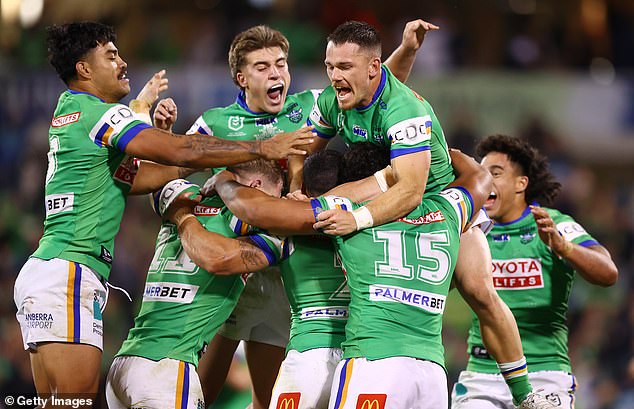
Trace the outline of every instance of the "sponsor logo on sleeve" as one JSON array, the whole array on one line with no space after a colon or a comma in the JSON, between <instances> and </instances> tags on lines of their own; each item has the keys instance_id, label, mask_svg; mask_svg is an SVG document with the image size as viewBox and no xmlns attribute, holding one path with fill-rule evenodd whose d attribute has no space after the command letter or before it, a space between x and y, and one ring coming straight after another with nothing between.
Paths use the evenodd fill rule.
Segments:
<instances>
[{"instance_id":1,"label":"sponsor logo on sleeve","mask_svg":"<svg viewBox=\"0 0 634 409\"><path fill-rule=\"evenodd\" d=\"M78 121L80 117L81 112L76 112L72 113L56 117L52 119L51 126L55 128L64 126Z\"/></svg>"},{"instance_id":2,"label":"sponsor logo on sleeve","mask_svg":"<svg viewBox=\"0 0 634 409\"><path fill-rule=\"evenodd\" d=\"M327 319L348 320L348 306L328 306L326 307L307 307L302 309L300 319L304 320L321 319Z\"/></svg>"},{"instance_id":3,"label":"sponsor logo on sleeve","mask_svg":"<svg viewBox=\"0 0 634 409\"><path fill-rule=\"evenodd\" d=\"M299 409L299 403L301 396L301 392L294 392L292 393L281 393L278 398L276 406L276 409Z\"/></svg>"},{"instance_id":4,"label":"sponsor logo on sleeve","mask_svg":"<svg viewBox=\"0 0 634 409\"><path fill-rule=\"evenodd\" d=\"M431 138L431 128L432 124L430 115L406 119L390 127L387 133L389 140L394 144L415 145L426 141Z\"/></svg>"},{"instance_id":5,"label":"sponsor logo on sleeve","mask_svg":"<svg viewBox=\"0 0 634 409\"><path fill-rule=\"evenodd\" d=\"M369 300L376 302L395 302L412 306L436 314L442 314L445 304L446 297L442 295L424 291L405 288L396 286L378 285L369 285Z\"/></svg>"},{"instance_id":6,"label":"sponsor logo on sleeve","mask_svg":"<svg viewBox=\"0 0 634 409\"><path fill-rule=\"evenodd\" d=\"M359 394L356 405L356 409L384 409L386 404L387 396L386 394Z\"/></svg>"},{"instance_id":7,"label":"sponsor logo on sleeve","mask_svg":"<svg viewBox=\"0 0 634 409\"><path fill-rule=\"evenodd\" d=\"M339 209L347 211L353 211L352 203L349 199L341 197L335 196L326 196L325 199L329 209Z\"/></svg>"},{"instance_id":8,"label":"sponsor logo on sleeve","mask_svg":"<svg viewBox=\"0 0 634 409\"><path fill-rule=\"evenodd\" d=\"M215 216L220 214L222 209L223 208L201 205L195 205L193 213L197 216Z\"/></svg>"},{"instance_id":9,"label":"sponsor logo on sleeve","mask_svg":"<svg viewBox=\"0 0 634 409\"><path fill-rule=\"evenodd\" d=\"M415 219L409 219L404 217L397 220L397 221L406 223L414 225L421 225L439 222L445 221L446 220L444 216L440 210L428 213Z\"/></svg>"},{"instance_id":10,"label":"sponsor logo on sleeve","mask_svg":"<svg viewBox=\"0 0 634 409\"><path fill-rule=\"evenodd\" d=\"M517 290L540 288L544 287L541 261L537 259L525 258L516 258L518 259L500 260L493 260L493 281L496 289Z\"/></svg>"},{"instance_id":11,"label":"sponsor logo on sleeve","mask_svg":"<svg viewBox=\"0 0 634 409\"><path fill-rule=\"evenodd\" d=\"M177 303L186 304L190 304L193 300L198 290L199 286L187 284L168 282L147 282L145 288L143 298L144 301L157 301Z\"/></svg>"},{"instance_id":12,"label":"sponsor logo on sleeve","mask_svg":"<svg viewBox=\"0 0 634 409\"><path fill-rule=\"evenodd\" d=\"M584 235L588 234L584 228L579 224L573 221L569 221L565 222L557 223L557 229L564 238L569 241L572 241Z\"/></svg>"},{"instance_id":13,"label":"sponsor logo on sleeve","mask_svg":"<svg viewBox=\"0 0 634 409\"><path fill-rule=\"evenodd\" d=\"M46 214L48 216L54 214L68 211L72 211L74 202L74 193L70 192L72 193L54 194L45 196Z\"/></svg>"},{"instance_id":14,"label":"sponsor logo on sleeve","mask_svg":"<svg viewBox=\"0 0 634 409\"><path fill-rule=\"evenodd\" d=\"M138 161L133 157L127 156L121 163L114 173L113 177L114 179L126 184L132 186L138 170Z\"/></svg>"}]
</instances>

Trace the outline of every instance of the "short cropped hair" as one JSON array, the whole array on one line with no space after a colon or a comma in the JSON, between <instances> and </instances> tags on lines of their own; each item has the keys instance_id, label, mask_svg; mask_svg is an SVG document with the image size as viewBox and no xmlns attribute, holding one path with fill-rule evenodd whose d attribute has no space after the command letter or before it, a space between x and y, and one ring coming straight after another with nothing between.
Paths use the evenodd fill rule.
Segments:
<instances>
[{"instance_id":1,"label":"short cropped hair","mask_svg":"<svg viewBox=\"0 0 634 409\"><path fill-rule=\"evenodd\" d=\"M260 25L248 29L236 35L231 44L228 55L228 60L232 78L235 84L239 85L236 77L238 72L242 69L246 62L246 57L248 53L265 48L278 47L288 56L289 47L289 43L286 37L279 31L264 25Z\"/></svg>"},{"instance_id":2,"label":"short cropped hair","mask_svg":"<svg viewBox=\"0 0 634 409\"><path fill-rule=\"evenodd\" d=\"M227 167L227 170L243 177L247 177L255 175L260 175L267 181L272 184L283 184L283 179L280 165L276 161L261 159L256 159L254 160L237 164Z\"/></svg>"},{"instance_id":3,"label":"short cropped hair","mask_svg":"<svg viewBox=\"0 0 634 409\"><path fill-rule=\"evenodd\" d=\"M362 179L371 175L378 171L383 169L390 164L390 148L368 142L354 144L344 153L340 173L340 183L345 183Z\"/></svg>"},{"instance_id":4,"label":"short cropped hair","mask_svg":"<svg viewBox=\"0 0 634 409\"><path fill-rule=\"evenodd\" d=\"M528 183L525 193L525 201L530 204L536 201L541 205L548 206L552 205L561 188L561 184L556 181L554 176L549 170L549 165L546 157L542 155L539 151L531 146L525 141L519 138L506 135L496 134L484 138L476 147L476 154L482 158L491 152L499 152L507 155L510 161L518 166L522 175L528 177Z\"/></svg>"},{"instance_id":5,"label":"short cropped hair","mask_svg":"<svg viewBox=\"0 0 634 409\"><path fill-rule=\"evenodd\" d=\"M341 45L347 43L357 44L362 50L367 50L375 56L379 58L381 57L381 39L377 30L372 26L365 22L353 21L349 21L340 25L328 36L327 41L337 45Z\"/></svg>"},{"instance_id":6,"label":"short cropped hair","mask_svg":"<svg viewBox=\"0 0 634 409\"><path fill-rule=\"evenodd\" d=\"M77 78L76 63L87 55L89 51L101 45L116 41L116 35L112 27L100 23L87 21L83 22L70 23L59 26L55 25L47 28L47 38L48 60L55 69L59 77L68 85L69 81Z\"/></svg>"},{"instance_id":7,"label":"short cropped hair","mask_svg":"<svg viewBox=\"0 0 634 409\"><path fill-rule=\"evenodd\" d=\"M339 176L342 159L342 154L338 151L327 149L315 153L306 158L303 169L303 192L310 196L318 196L323 194L338 185L339 181Z\"/></svg>"}]
</instances>

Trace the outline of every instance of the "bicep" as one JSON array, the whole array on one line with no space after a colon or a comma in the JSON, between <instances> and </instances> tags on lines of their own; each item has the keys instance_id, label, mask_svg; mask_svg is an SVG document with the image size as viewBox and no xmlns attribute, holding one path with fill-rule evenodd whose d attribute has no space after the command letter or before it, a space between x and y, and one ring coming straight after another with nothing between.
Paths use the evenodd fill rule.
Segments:
<instances>
[{"instance_id":1,"label":"bicep","mask_svg":"<svg viewBox=\"0 0 634 409\"><path fill-rule=\"evenodd\" d=\"M392 172L396 183L405 183L410 186L420 189L422 187L423 191L426 184L429 172L429 168L431 163L431 154L429 150L426 150L395 157L391 161Z\"/></svg>"}]
</instances>

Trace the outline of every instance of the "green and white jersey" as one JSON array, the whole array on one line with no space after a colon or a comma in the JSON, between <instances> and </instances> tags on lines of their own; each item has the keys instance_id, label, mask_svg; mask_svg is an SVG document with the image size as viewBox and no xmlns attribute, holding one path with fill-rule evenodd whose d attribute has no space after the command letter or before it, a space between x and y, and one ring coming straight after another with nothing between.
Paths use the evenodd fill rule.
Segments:
<instances>
[{"instance_id":1,"label":"green and white jersey","mask_svg":"<svg viewBox=\"0 0 634 409\"><path fill-rule=\"evenodd\" d=\"M291 255L280 264L282 278L291 309L291 319L290 339L286 351L295 350L301 352L317 348L340 348L345 336L345 327L348 317L348 307L350 297L343 272L330 237L315 235L313 236L296 236L292 238Z\"/></svg>"},{"instance_id":2,"label":"green and white jersey","mask_svg":"<svg viewBox=\"0 0 634 409\"><path fill-rule=\"evenodd\" d=\"M553 370L571 372L567 346L568 334L566 319L569 298L575 271L564 261L554 254L538 236L536 224L528 206L519 219L510 222L495 224L487 238L490 246L493 262L493 278L496 289L503 301L508 305L516 319L529 371ZM468 349L470 357L467 369L471 371L490 373L499 373L496 363L488 354L482 343L478 319L474 315L468 338ZM570 217L553 209L546 209L554 221L560 234L567 240L582 246L598 245L598 242Z\"/></svg>"},{"instance_id":3,"label":"green and white jersey","mask_svg":"<svg viewBox=\"0 0 634 409\"><path fill-rule=\"evenodd\" d=\"M473 202L468 192L460 188L449 188L438 194L426 196L420 205L406 216L393 222L359 231L343 237L336 237L334 241L346 273L351 297L344 349L344 358L364 357L371 360L400 356L404 356L433 361L444 367L444 350L441 337L442 317L458 253L460 236L473 211ZM341 197L329 196L311 200L315 216L323 210L338 208L350 211L361 206Z\"/></svg>"},{"instance_id":4,"label":"green and white jersey","mask_svg":"<svg viewBox=\"0 0 634 409\"><path fill-rule=\"evenodd\" d=\"M114 238L119 229L127 196L134 180L138 166L134 158L126 155L124 151L128 143L142 130L150 126L136 119L133 112L125 105L106 103L94 95L70 90L61 93L49 131L49 147L45 191L46 217L44 223L44 234L33 257L44 259L60 258L87 265L107 280L109 276L113 258Z\"/></svg>"},{"instance_id":5,"label":"green and white jersey","mask_svg":"<svg viewBox=\"0 0 634 409\"><path fill-rule=\"evenodd\" d=\"M212 135L225 139L234 140L266 140L279 133L295 131L303 126L321 90L307 90L296 94L288 95L281 111L277 115L264 112L259 113L250 110L246 103L244 91L240 92L235 103L226 107L214 108L206 111L197 119L187 132L188 134L197 133Z\"/></svg>"},{"instance_id":6,"label":"green and white jersey","mask_svg":"<svg viewBox=\"0 0 634 409\"><path fill-rule=\"evenodd\" d=\"M368 106L349 110L342 110L338 107L335 90L332 86L327 87L321 94L309 117L308 125L315 125L315 132L321 137L330 138L339 133L346 144L369 142L390 147L391 159L401 156L426 150L431 150L431 164L426 189L426 193L436 193L454 180L454 176L444 134L439 122L430 104L419 95L401 82L383 64L380 84Z\"/></svg>"},{"instance_id":7,"label":"green and white jersey","mask_svg":"<svg viewBox=\"0 0 634 409\"><path fill-rule=\"evenodd\" d=\"M157 361L164 358L170 358L191 363L197 366L198 360L222 323L227 319L234 308L245 285L247 275L216 275L197 266L187 255L183 248L175 225L165 222L162 226L157 239L154 257L149 268L141 307L132 328L117 355L130 355L143 357ZM286 240L258 233L231 214L218 196L205 199L193 210L200 223L208 230L230 238L248 234L252 240L266 255L270 264L278 263L284 250Z\"/></svg>"}]
</instances>

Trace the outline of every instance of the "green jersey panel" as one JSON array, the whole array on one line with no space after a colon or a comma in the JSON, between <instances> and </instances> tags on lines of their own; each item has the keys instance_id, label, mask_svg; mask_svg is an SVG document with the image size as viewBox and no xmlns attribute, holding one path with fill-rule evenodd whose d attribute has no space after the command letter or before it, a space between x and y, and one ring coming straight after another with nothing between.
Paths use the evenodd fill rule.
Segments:
<instances>
[{"instance_id":1,"label":"green jersey panel","mask_svg":"<svg viewBox=\"0 0 634 409\"><path fill-rule=\"evenodd\" d=\"M46 217L44 223L44 234L33 256L42 259L60 258L85 264L107 279L109 275L113 257L114 237L118 231L128 193L136 176L137 166L135 159L125 154L125 147L139 132L149 126L136 118L129 108L120 104L109 104L90 94L67 90L60 96L49 131L48 168L46 178L45 195Z\"/></svg>"},{"instance_id":2,"label":"green jersey panel","mask_svg":"<svg viewBox=\"0 0 634 409\"><path fill-rule=\"evenodd\" d=\"M308 90L287 96L284 106L278 114L262 113L251 111L246 103L244 92L240 92L235 103L226 107L214 108L203 113L190 128L187 133L198 133L212 135L225 139L234 140L266 140L279 133L295 131L303 126L321 90ZM215 172L225 168L215 168Z\"/></svg>"},{"instance_id":3,"label":"green jersey panel","mask_svg":"<svg viewBox=\"0 0 634 409\"><path fill-rule=\"evenodd\" d=\"M490 246L493 262L493 279L497 292L515 316L520 333L529 371L552 370L571 372L567 346L568 334L566 319L569 297L574 277L574 270L564 261L555 255L538 236L536 224L528 206L520 218L512 222L495 224L487 238ZM470 355L468 370L489 373L499 373L496 362L488 356L482 342L478 319L474 316L469 333L468 344ZM560 234L569 241L584 246L598 245L597 241L569 216L552 209L546 209L554 221Z\"/></svg>"},{"instance_id":4,"label":"green jersey panel","mask_svg":"<svg viewBox=\"0 0 634 409\"><path fill-rule=\"evenodd\" d=\"M460 235L463 227L471 217L473 206L469 194L464 190L452 188L435 195L426 196L421 204L405 217L393 222L360 231L334 240L346 274L351 297L348 322L346 326L346 340L343 344L344 358L363 357L372 360L398 356L405 356L433 361L444 367L444 350L441 337L442 317L458 252ZM312 204L315 214L328 209L339 208L350 211L361 206L343 198L330 196L312 200Z\"/></svg>"},{"instance_id":5,"label":"green jersey panel","mask_svg":"<svg viewBox=\"0 0 634 409\"><path fill-rule=\"evenodd\" d=\"M315 126L315 130L319 136L329 138L339 133L346 144L368 142L390 147L391 158L427 150L431 151L431 164L426 189L426 193L436 193L454 180L453 172L445 138L439 121L430 104L419 95L398 80L383 64L380 84L370 104L366 107L347 110L342 110L338 107L335 90L331 85L320 94L307 123Z\"/></svg>"},{"instance_id":6,"label":"green jersey panel","mask_svg":"<svg viewBox=\"0 0 634 409\"><path fill-rule=\"evenodd\" d=\"M194 264L182 247L176 226L170 223L163 223L157 239L155 253L148 272L142 304L133 326L117 355L128 355L139 356L158 361L164 358L180 360L197 365L204 348L233 310L245 285L247 274L221 276L206 271ZM252 240L267 256L270 263L277 263L281 258L285 244L285 240L255 232L251 232L225 208L218 196L206 199L195 208L196 217L206 229L230 238L247 233Z\"/></svg>"},{"instance_id":7,"label":"green jersey panel","mask_svg":"<svg viewBox=\"0 0 634 409\"><path fill-rule=\"evenodd\" d=\"M317 348L340 348L345 336L345 327L348 317L348 306L350 298L345 278L330 237L314 235L316 236L297 236L292 239L291 255L280 264L282 278L291 309L291 323L290 338L287 350L296 350L300 352Z\"/></svg>"}]
</instances>

